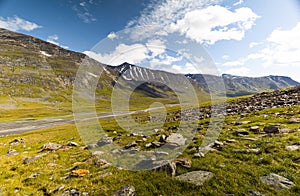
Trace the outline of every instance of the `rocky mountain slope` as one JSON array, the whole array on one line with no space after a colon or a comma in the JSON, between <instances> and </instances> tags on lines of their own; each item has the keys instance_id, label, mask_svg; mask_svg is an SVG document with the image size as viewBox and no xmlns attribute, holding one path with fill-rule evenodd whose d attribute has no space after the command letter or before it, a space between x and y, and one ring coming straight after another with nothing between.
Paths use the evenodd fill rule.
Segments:
<instances>
[{"instance_id":1,"label":"rocky mountain slope","mask_svg":"<svg viewBox=\"0 0 300 196\"><path fill-rule=\"evenodd\" d=\"M64 49L58 46L33 37L9 31L4 29L0 29L0 90L0 94L12 97L18 97L41 98L47 101L61 101L70 100L73 84L78 67L84 58L92 63L97 64L101 70L105 66L94 60L87 57L83 54ZM115 74L112 70L106 70L106 68L99 86L112 86Z\"/></svg>"},{"instance_id":2,"label":"rocky mountain slope","mask_svg":"<svg viewBox=\"0 0 300 196\"><path fill-rule=\"evenodd\" d=\"M96 94L99 98L107 100L110 98L111 91L118 79L118 84L128 87L132 87L137 91L139 96L156 98L175 99L176 97L174 90L169 85L177 86L176 84L183 86L186 85L183 81L191 83L198 95L208 95L208 93L214 93L219 94L218 90L223 81L224 81L228 96L237 96L273 90L300 84L290 78L281 76L272 76L257 78L253 78L225 75L221 77L209 75L193 74L183 75L148 69L126 63L115 67L102 64L90 58L83 54L64 49L58 46L33 37L9 31L4 29L0 29L0 92L2 96L7 95L11 97L18 97L41 98L47 101L71 101L72 90L74 81L78 68L84 59L87 61L104 70L99 81ZM207 81L213 81L214 86L208 90ZM144 83L140 81L148 81Z\"/></svg>"},{"instance_id":3,"label":"rocky mountain slope","mask_svg":"<svg viewBox=\"0 0 300 196\"><path fill-rule=\"evenodd\" d=\"M266 91L270 91L299 85L299 83L293 80L289 77L283 76L275 76L253 77L245 77L237 76L226 74L224 74L220 77L212 75L194 74L188 74L185 76L197 82L197 86L204 89L208 90L204 84L208 81L212 85L211 90L216 93L218 93L219 86L223 80L227 92L227 96L232 97L254 94Z\"/></svg>"}]
</instances>

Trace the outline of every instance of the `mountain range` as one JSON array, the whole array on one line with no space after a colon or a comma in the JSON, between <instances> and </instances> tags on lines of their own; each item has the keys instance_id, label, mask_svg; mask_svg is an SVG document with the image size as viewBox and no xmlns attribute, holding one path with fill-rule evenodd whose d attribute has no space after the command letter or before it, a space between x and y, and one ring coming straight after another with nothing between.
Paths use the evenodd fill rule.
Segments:
<instances>
[{"instance_id":1,"label":"mountain range","mask_svg":"<svg viewBox=\"0 0 300 196\"><path fill-rule=\"evenodd\" d=\"M5 29L0 29L0 96L19 97L36 98L51 102L71 101L72 97L72 92L77 71L83 60L92 64L103 71L96 88L96 95L99 99L108 101L110 97L112 90L116 84L121 85L125 89L131 86L138 96L171 100L176 100L176 92L171 86L182 81L188 82L193 86L195 91L198 95L207 96L211 93L224 96L219 90L224 83L226 91L226 95L232 97L253 94L265 91L270 91L293 86L299 85L299 83L286 76L245 77L237 76L226 74L219 76L203 74L176 74L157 70L153 70L125 62L118 66L105 65L90 58L84 54L68 50L51 43L26 35L9 31Z\"/></svg>"}]
</instances>

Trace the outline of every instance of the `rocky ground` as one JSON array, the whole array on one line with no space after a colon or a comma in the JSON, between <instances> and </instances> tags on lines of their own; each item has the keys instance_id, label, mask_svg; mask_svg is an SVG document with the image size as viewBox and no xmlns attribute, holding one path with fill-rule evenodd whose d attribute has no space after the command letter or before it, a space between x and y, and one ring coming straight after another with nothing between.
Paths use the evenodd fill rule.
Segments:
<instances>
[{"instance_id":1,"label":"rocky ground","mask_svg":"<svg viewBox=\"0 0 300 196\"><path fill-rule=\"evenodd\" d=\"M225 118L222 131L218 139L205 146L201 145L211 114L209 106L200 108L201 116L195 116L195 110L191 109L182 114L175 112L170 113L169 117L175 122L181 120L200 120L194 137L183 153L177 158L165 161L159 159L165 152L155 150L164 145L169 145L174 148L185 145L186 138L178 132L172 123L162 129L153 129L153 135L149 136L137 132L129 133L120 132L112 123L106 128L107 136L101 138L94 144L84 145L79 136L67 137L67 133L59 132L60 137L41 132L5 137L1 138L0 147L2 155L1 172L3 184L1 189L10 193L28 195L36 190L39 194L50 195L168 195L193 195L197 194L222 195L297 195L300 186L299 169L300 165L299 142L300 114L299 110L300 96L300 87L287 90L258 94L251 97L236 100L220 105ZM152 159L141 160L141 165L152 165L152 170L145 172L128 172L118 168L114 168L108 160L104 159L104 152L97 149L99 147L112 144L113 143L123 144L123 148L112 153L118 154L141 151L153 151ZM14 185L10 185L15 177L21 179ZM106 189L99 188L100 183ZM65 127L60 130L69 130Z\"/></svg>"}]
</instances>

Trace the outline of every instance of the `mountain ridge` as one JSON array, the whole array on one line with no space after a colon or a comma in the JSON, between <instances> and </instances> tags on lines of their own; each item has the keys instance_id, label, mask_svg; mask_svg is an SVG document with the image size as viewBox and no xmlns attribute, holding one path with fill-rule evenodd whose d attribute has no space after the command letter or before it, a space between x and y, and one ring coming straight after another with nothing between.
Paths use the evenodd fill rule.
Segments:
<instances>
[{"instance_id":1,"label":"mountain ridge","mask_svg":"<svg viewBox=\"0 0 300 196\"><path fill-rule=\"evenodd\" d=\"M93 59L82 53L72 51L34 37L18 33L3 29L0 29L0 65L2 69L0 76L1 80L0 85L1 93L16 96L33 96L40 97L41 95L50 97L55 94L70 100L73 85L78 68L84 59L96 65L100 69L104 69L103 75L98 85L98 95L101 96L105 89L112 89L118 79L123 78L122 86L130 85L135 86L134 82L143 81L147 83L138 86L137 90L146 95L152 97L159 97L168 98L176 96L173 91L167 86L167 82L174 81L182 79L190 81L197 91L203 91L207 94L212 93L218 94L224 82L227 93L225 94L232 97L251 94L299 85L299 83L286 76L268 76L256 78L237 76L226 74L219 76L204 74L177 74L159 70L154 70L125 62L118 66L114 66L106 65ZM109 93L105 91L108 97Z\"/></svg>"}]
</instances>

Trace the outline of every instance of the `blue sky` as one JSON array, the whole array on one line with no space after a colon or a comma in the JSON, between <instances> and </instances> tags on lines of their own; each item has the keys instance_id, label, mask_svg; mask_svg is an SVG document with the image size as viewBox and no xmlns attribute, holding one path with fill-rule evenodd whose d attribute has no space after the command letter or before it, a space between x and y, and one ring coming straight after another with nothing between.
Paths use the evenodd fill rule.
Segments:
<instances>
[{"instance_id":1,"label":"blue sky","mask_svg":"<svg viewBox=\"0 0 300 196\"><path fill-rule=\"evenodd\" d=\"M287 75L300 82L300 2L296 0L165 0L83 0L77 1L73 0L47 1L34 0L30 1L0 0L0 27L34 36L43 39L74 51L83 52L104 63L117 64L126 61L155 69L161 69L174 72L189 73L207 73L218 74L227 73L235 75L253 76L276 75ZM118 60L111 62L113 56L118 56ZM209 63L209 55L215 64ZM174 54L167 49L175 50ZM197 52L203 50L207 52Z\"/></svg>"}]
</instances>

